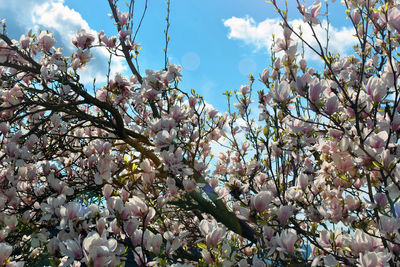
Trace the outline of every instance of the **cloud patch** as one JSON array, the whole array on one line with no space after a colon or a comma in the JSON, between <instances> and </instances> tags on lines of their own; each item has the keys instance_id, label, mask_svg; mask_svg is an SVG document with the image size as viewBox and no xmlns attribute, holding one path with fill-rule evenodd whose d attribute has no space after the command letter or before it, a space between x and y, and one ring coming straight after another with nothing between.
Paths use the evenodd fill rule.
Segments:
<instances>
[{"instance_id":1,"label":"cloud patch","mask_svg":"<svg viewBox=\"0 0 400 267\"><path fill-rule=\"evenodd\" d=\"M246 45L253 46L257 52L263 50L269 52L273 44L273 35L277 38L282 38L282 33L281 20L277 19L267 19L258 23L251 17L247 16L243 18L233 17L223 21L225 27L229 28L228 38L231 39L241 40ZM329 44L329 52L338 53L343 56L350 54L352 46L356 44L356 38L352 36L356 33L353 28L347 27L338 28L330 25L329 32L330 37ZM303 38L314 48L316 48L318 52L319 50L318 44L314 37L310 26L299 19L291 21L291 25L295 31L299 33L301 28ZM326 44L326 21L322 21L322 26L315 26L314 29L317 37L321 42L324 48ZM319 60L319 57L309 49L305 48L305 57L309 59ZM296 41L300 40L292 34L292 38ZM298 51L300 51L300 47L298 47Z\"/></svg>"},{"instance_id":2,"label":"cloud patch","mask_svg":"<svg viewBox=\"0 0 400 267\"><path fill-rule=\"evenodd\" d=\"M81 14L65 5L63 0L20 0L18 1L9 1L11 4L3 5L0 4L0 18L4 17L7 19L8 33L14 38L19 38L20 34L25 34L31 29L35 32L42 30L50 30L54 35L57 41L56 47L63 47L63 54L67 56L72 54L76 49L72 43L72 39L79 30L83 29L97 37L97 33L91 28L87 22L81 15ZM97 83L102 83L106 82L106 75L108 66L109 54L105 48L96 48L91 50L93 58L89 63L84 70L78 70L82 83L92 83L95 77ZM111 78L118 72L123 72L126 68L122 58L114 58L111 63ZM24 6L23 14L21 14L21 6Z\"/></svg>"}]
</instances>

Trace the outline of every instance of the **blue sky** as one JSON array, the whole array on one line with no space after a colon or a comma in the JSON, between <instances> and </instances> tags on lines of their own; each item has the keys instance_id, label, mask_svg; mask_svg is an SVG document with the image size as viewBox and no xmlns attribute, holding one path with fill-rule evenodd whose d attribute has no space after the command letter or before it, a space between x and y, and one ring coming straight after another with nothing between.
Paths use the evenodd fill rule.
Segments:
<instances>
[{"instance_id":1,"label":"blue sky","mask_svg":"<svg viewBox=\"0 0 400 267\"><path fill-rule=\"evenodd\" d=\"M269 48L272 33L278 34L280 30L277 14L270 5L261 0L171 0L171 18L169 54L171 63L183 65L183 81L180 86L187 91L193 88L206 98L205 100L220 110L226 110L226 101L222 95L225 90L237 89L243 84L247 83L247 76L250 72L256 76L270 64ZM112 20L106 15L110 13L107 0L16 0L10 1L0 0L0 17L7 20L8 33L15 39L32 28L35 30L46 29L53 31L58 42L55 46L64 46L66 54L74 49L69 40L80 28L97 31L104 30L107 35L116 35ZM164 35L166 11L165 0L149 0L147 13L136 41L142 45L139 61L141 73L146 69L161 69L164 64ZM331 33L332 37L330 45L335 50L345 55L352 46L350 22L345 20L344 8L337 2L332 4L329 0L332 24ZM99 51L95 53L94 63L86 69L82 76L86 81L95 76L99 82L105 76L107 56ZM293 24L302 23L296 8L296 1L289 0L289 17L294 19ZM140 18L144 5L144 0L137 0L135 18ZM114 70L120 72L126 71L121 61L116 60L113 64ZM318 65L318 59L306 53L312 64ZM262 83L257 83L255 89L262 89ZM284 0L278 0L278 3L284 4ZM307 1L306 6L310 5L312 1ZM121 6L125 5L120 1Z\"/></svg>"}]
</instances>

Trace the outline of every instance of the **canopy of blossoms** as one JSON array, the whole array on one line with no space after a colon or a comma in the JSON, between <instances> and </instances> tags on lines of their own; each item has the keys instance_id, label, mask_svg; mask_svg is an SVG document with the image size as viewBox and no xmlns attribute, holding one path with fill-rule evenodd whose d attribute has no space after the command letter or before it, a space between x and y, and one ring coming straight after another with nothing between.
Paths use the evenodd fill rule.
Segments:
<instances>
[{"instance_id":1,"label":"canopy of blossoms","mask_svg":"<svg viewBox=\"0 0 400 267\"><path fill-rule=\"evenodd\" d=\"M251 74L249 84L227 93L228 111L222 114L210 106L195 92L180 88L181 67L165 62L165 69L139 73L136 66L138 44L134 42L136 26L132 22L134 0L130 3L128 12L121 12L124 5L108 0L118 34L109 37L102 31L96 34L80 30L72 41L76 48L72 55L64 55L50 31L29 32L15 41L8 37L5 23L1 23L0 47L0 266L290 266L396 266L400 260L400 105L399 76L400 2L392 0L343 0L349 20L354 27L356 43L353 55L344 57L329 52L319 39L314 47L291 25L287 10L274 0L270 3L282 19L282 36L276 36L271 65L260 76L260 83ZM80 83L79 72L92 58L91 50L107 49L110 57L123 57L130 71L130 75L104 73L108 81L102 85ZM309 7L299 4L298 10L316 38L315 30L320 26L321 1L317 1ZM322 68L316 71L301 55L301 45L321 57Z\"/></svg>"}]
</instances>

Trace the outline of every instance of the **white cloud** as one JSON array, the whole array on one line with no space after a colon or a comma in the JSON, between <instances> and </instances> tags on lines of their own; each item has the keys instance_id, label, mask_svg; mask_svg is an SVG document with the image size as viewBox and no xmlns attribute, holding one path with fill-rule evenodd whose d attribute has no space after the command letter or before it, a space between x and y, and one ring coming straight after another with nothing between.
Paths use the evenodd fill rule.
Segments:
<instances>
[{"instance_id":1,"label":"white cloud","mask_svg":"<svg viewBox=\"0 0 400 267\"><path fill-rule=\"evenodd\" d=\"M272 34L277 38L282 38L282 33L281 20L277 19L267 19L257 24L254 19L248 16L244 18L233 17L224 21L224 26L230 29L228 36L229 39L237 39L242 41L247 45L253 46L256 50L256 51L265 50L269 52L273 42ZM342 55L348 55L351 51L351 47L356 44L356 40L353 36L355 32L353 28L347 27L337 28L330 25L329 34L330 34L329 49L331 52L338 53ZM291 21L291 26L298 32L300 32L299 27L301 27L303 37L313 48L318 48L318 45L309 26L301 20L298 19ZM325 29L326 21L322 21L322 27L318 26L314 27L316 35L324 47L326 43L326 33ZM317 60L320 58L309 49L306 49L305 54L305 58ZM292 38L298 41L298 39L292 33ZM300 51L302 47L298 46L298 51Z\"/></svg>"},{"instance_id":2,"label":"white cloud","mask_svg":"<svg viewBox=\"0 0 400 267\"><path fill-rule=\"evenodd\" d=\"M73 49L74 47L71 40L75 35L78 30L83 29L91 32L96 35L96 32L91 30L88 24L77 11L73 10L66 6L61 2L48 2L44 2L44 3L40 5L36 5L33 9L32 18L32 22L35 27L35 30L44 29L49 29L56 33L59 33L63 44L64 48Z\"/></svg>"},{"instance_id":3,"label":"white cloud","mask_svg":"<svg viewBox=\"0 0 400 267\"><path fill-rule=\"evenodd\" d=\"M25 33L30 29L36 32L40 30L50 30L54 35L57 41L56 47L63 47L64 54L68 56L76 49L71 42L72 39L79 30L83 29L97 36L96 32L92 30L87 22L81 15L81 14L65 5L63 0L20 0L18 1L9 1L10 5L0 5L0 17L4 16L3 13L7 15L7 24L13 26L8 27L9 34L13 34L15 39L20 37L15 35L19 35ZM92 83L94 77L97 83L105 83L109 57L107 50L102 48L96 48L91 50L93 58L84 70L78 71L82 83ZM111 65L111 77L117 72L122 72L127 68L123 63L123 58L113 58ZM21 7L25 7L22 15L21 13Z\"/></svg>"}]
</instances>

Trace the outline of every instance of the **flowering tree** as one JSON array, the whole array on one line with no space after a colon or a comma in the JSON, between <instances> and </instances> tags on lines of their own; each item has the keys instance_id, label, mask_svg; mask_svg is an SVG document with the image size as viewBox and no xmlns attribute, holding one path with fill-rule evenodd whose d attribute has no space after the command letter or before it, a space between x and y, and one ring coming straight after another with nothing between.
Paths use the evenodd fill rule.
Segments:
<instances>
[{"instance_id":1,"label":"flowering tree","mask_svg":"<svg viewBox=\"0 0 400 267\"><path fill-rule=\"evenodd\" d=\"M108 0L119 36L107 36L101 31L97 36L81 30L72 41L76 48L71 56L64 56L50 32L22 35L19 41L11 40L4 30L0 37L0 135L1 140L0 191L0 266L42 265L63 266L200 266L371 266L395 266L400 260L400 168L399 164L400 110L399 78L400 6L398 1L344 0L358 42L352 56L332 55L316 36L315 29L322 26L319 17L322 2L317 1L309 9L299 4L299 11L314 34L319 47L312 47L290 23L287 11L271 1L282 20L283 36L275 40L273 64L260 75L263 89L258 92L259 122L254 121L250 108L254 95L255 78L251 75L249 85L240 87L240 91L226 92L230 109L224 115L212 108L197 94L179 88L181 67L166 63L166 68L158 71L147 70L144 77L137 71L134 60L138 47L134 41L132 20L133 0L127 13L119 11L116 1ZM124 58L132 74L129 78L117 73L114 78L107 74L107 83L100 87L87 88L80 82L78 72L92 59L91 50L105 47L112 56ZM300 43L319 55L325 67L321 72L309 67L298 51ZM212 149L218 141L223 148L215 160Z\"/></svg>"}]
</instances>

